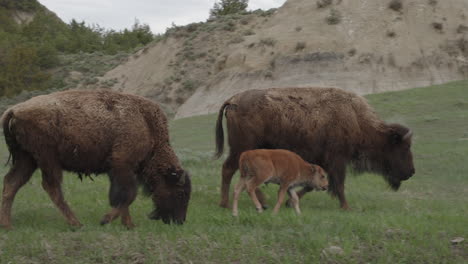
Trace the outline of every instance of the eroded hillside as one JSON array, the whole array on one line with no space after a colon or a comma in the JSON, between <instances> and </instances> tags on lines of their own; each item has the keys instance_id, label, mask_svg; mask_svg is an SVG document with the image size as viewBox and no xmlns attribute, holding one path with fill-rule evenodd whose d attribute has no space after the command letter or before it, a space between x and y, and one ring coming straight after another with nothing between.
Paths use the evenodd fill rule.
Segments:
<instances>
[{"instance_id":1,"label":"eroded hillside","mask_svg":"<svg viewBox=\"0 0 468 264\"><path fill-rule=\"evenodd\" d=\"M106 74L100 82L107 83L112 79L113 89L143 95L163 104L169 113L175 114L176 118L208 113L216 111L222 102L237 92L258 88L298 86L336 86L364 94L422 86L468 78L468 0L441 1L427 0L363 0L357 1L289 0L276 11L254 13L225 17L215 20L170 29L164 39L141 50L126 62Z\"/></svg>"}]
</instances>

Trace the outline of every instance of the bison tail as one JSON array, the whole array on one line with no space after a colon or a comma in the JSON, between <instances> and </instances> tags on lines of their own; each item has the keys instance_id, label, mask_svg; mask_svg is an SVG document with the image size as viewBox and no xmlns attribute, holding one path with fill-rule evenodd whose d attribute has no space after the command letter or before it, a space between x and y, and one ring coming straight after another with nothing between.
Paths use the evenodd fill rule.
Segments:
<instances>
[{"instance_id":1,"label":"bison tail","mask_svg":"<svg viewBox=\"0 0 468 264\"><path fill-rule=\"evenodd\" d=\"M1 119L5 141L9 151L9 156L7 161L5 165L9 164L11 159L13 165L15 162L15 154L19 148L19 144L18 144L14 135L12 132L13 116L13 111L11 110L7 110L3 115Z\"/></svg>"},{"instance_id":2,"label":"bison tail","mask_svg":"<svg viewBox=\"0 0 468 264\"><path fill-rule=\"evenodd\" d=\"M224 139L223 122L222 122L224 110L230 104L226 101L221 107L219 111L217 120L216 125L216 133L215 131L216 137L216 152L214 156L215 159L217 159L222 155L224 148Z\"/></svg>"}]
</instances>

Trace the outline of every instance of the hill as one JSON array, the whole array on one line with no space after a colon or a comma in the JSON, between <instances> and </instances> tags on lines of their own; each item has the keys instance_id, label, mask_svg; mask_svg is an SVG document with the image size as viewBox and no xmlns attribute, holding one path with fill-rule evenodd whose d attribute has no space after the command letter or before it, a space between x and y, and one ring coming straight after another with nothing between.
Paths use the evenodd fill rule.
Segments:
<instances>
[{"instance_id":1,"label":"hill","mask_svg":"<svg viewBox=\"0 0 468 264\"><path fill-rule=\"evenodd\" d=\"M153 40L153 35L148 25L140 24L137 19L131 28L120 31L105 29L97 25L88 26L84 21L80 22L73 19L67 25L52 12L35 0L1 0L0 5L0 113L9 105L22 101L36 95L47 93L58 90L73 88L98 82L97 76L101 76L107 71L124 62L129 54ZM105 86L106 82L100 85Z\"/></svg>"},{"instance_id":2,"label":"hill","mask_svg":"<svg viewBox=\"0 0 468 264\"><path fill-rule=\"evenodd\" d=\"M468 78L468 2L464 0L441 1L427 0L377 0L373 1L309 0L289 0L278 10L260 11L228 16L184 26L175 26L168 30L163 40L154 43L138 52L125 63L108 72L101 80L105 82L111 80L115 83L113 89L143 95L161 103L177 118L214 112L225 99L240 91L257 88L300 86L337 86L363 94L383 92L441 83Z\"/></svg>"}]
</instances>

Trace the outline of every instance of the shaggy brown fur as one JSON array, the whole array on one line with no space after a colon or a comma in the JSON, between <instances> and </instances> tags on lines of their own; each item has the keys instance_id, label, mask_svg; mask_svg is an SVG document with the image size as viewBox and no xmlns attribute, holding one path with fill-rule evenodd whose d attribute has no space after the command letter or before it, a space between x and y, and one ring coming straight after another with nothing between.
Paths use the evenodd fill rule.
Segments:
<instances>
[{"instance_id":1,"label":"shaggy brown fur","mask_svg":"<svg viewBox=\"0 0 468 264\"><path fill-rule=\"evenodd\" d=\"M273 150L259 149L255 150L250 150L242 153L239 160L239 165L241 176L239 182L235 187L233 200L233 215L238 216L238 200L241 192L246 188L259 213L263 211L262 205L257 198L255 190L263 183L276 183L280 185L278 195L278 199L273 211L274 214L278 213L280 207L284 200L286 192L289 194L297 214L300 214L299 199L294 188L298 186L305 186L316 189L326 190L328 186L328 182L325 171L319 166L305 162L300 156L290 151L277 149Z\"/></svg>"},{"instance_id":2,"label":"shaggy brown fur","mask_svg":"<svg viewBox=\"0 0 468 264\"><path fill-rule=\"evenodd\" d=\"M228 207L229 187L233 175L238 168L239 157L242 152L250 149L267 148L288 149L298 154L308 162L320 165L327 171L330 185L328 190L334 195L338 196L342 208L348 208L344 193L345 170L347 165L352 165L359 171L369 171L382 174L393 189L398 189L401 182L415 174L411 150L411 130L399 124L387 124L379 119L363 97L337 88L275 88L265 90L251 90L235 95L224 103L219 112L216 129L217 158L222 154L224 141L222 121L224 111L227 119L228 141L231 150L222 168L221 207ZM299 197L312 189L306 187L298 193ZM257 194L262 201L261 193L258 189Z\"/></svg>"},{"instance_id":3,"label":"shaggy brown fur","mask_svg":"<svg viewBox=\"0 0 468 264\"><path fill-rule=\"evenodd\" d=\"M2 205L0 212L0 226L10 227L11 209L15 194L30 178L37 167L42 171L42 186L70 224L76 226L81 225L65 201L61 189L62 169L87 175L91 174L108 173L111 185L109 195L110 203L113 209L103 217L101 223L106 224L120 216L123 224L129 228L133 226L128 208L137 195L137 183L142 184L146 191L151 194L156 208L151 218L161 219L166 223L172 222L184 223L191 191L190 176L182 169L179 161L170 145L166 118L162 110L155 104L141 97L108 91L71 90L37 97L9 108L2 117L3 130L8 147L13 159L13 165L4 178Z\"/></svg>"}]
</instances>

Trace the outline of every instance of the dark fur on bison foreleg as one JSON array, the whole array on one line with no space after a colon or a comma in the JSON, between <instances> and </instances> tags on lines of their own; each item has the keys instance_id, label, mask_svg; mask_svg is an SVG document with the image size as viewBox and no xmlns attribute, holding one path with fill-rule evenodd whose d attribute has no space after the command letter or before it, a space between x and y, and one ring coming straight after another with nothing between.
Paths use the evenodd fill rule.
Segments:
<instances>
[{"instance_id":1,"label":"dark fur on bison foreleg","mask_svg":"<svg viewBox=\"0 0 468 264\"><path fill-rule=\"evenodd\" d=\"M135 200L137 193L137 183L135 175L130 170L122 169L113 169L109 174L109 176L111 183L109 194L109 198L112 208L111 212L107 213L102 219L100 223L103 225L109 223L117 218L121 215L122 224L129 228L133 228L134 224L132 223L128 208L131 203Z\"/></svg>"},{"instance_id":2,"label":"dark fur on bison foreleg","mask_svg":"<svg viewBox=\"0 0 468 264\"><path fill-rule=\"evenodd\" d=\"M333 167L332 168L328 170L329 188L329 192L334 196L338 197L340 204L341 209L348 210L350 209L346 200L344 192L345 172L345 166L343 161L342 163L344 164L335 163Z\"/></svg>"}]
</instances>

